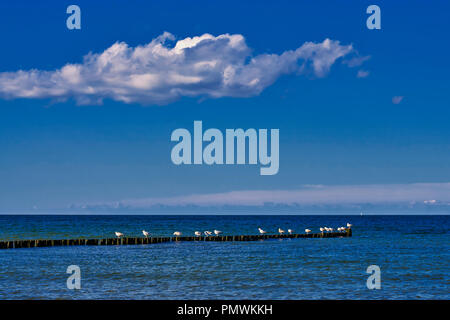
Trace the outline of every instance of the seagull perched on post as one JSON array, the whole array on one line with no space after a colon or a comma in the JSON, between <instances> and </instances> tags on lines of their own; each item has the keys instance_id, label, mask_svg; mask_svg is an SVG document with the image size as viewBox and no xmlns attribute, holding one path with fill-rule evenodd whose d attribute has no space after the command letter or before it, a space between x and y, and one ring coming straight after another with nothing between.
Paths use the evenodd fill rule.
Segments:
<instances>
[{"instance_id":1,"label":"seagull perched on post","mask_svg":"<svg viewBox=\"0 0 450 320\"><path fill-rule=\"evenodd\" d=\"M323 232L326 230L322 227L320 228L319 229L323 235Z\"/></svg>"},{"instance_id":2,"label":"seagull perched on post","mask_svg":"<svg viewBox=\"0 0 450 320\"><path fill-rule=\"evenodd\" d=\"M150 233L144 230L142 230L143 235L147 238L148 238L149 234Z\"/></svg>"},{"instance_id":3,"label":"seagull perched on post","mask_svg":"<svg viewBox=\"0 0 450 320\"><path fill-rule=\"evenodd\" d=\"M293 230L292 229L288 229L288 233L291 234L293 233Z\"/></svg>"},{"instance_id":4,"label":"seagull perched on post","mask_svg":"<svg viewBox=\"0 0 450 320\"><path fill-rule=\"evenodd\" d=\"M210 231L204 231L204 234L207 236L211 236L212 234L212 232Z\"/></svg>"},{"instance_id":5,"label":"seagull perched on post","mask_svg":"<svg viewBox=\"0 0 450 320\"><path fill-rule=\"evenodd\" d=\"M305 229L305 231L307 234L311 232L311 230L309 229Z\"/></svg>"},{"instance_id":6,"label":"seagull perched on post","mask_svg":"<svg viewBox=\"0 0 450 320\"><path fill-rule=\"evenodd\" d=\"M258 228L260 234L266 234L266 231L260 228Z\"/></svg>"},{"instance_id":7,"label":"seagull perched on post","mask_svg":"<svg viewBox=\"0 0 450 320\"><path fill-rule=\"evenodd\" d=\"M196 231L193 233L197 236L201 236L201 232L200 231Z\"/></svg>"},{"instance_id":8,"label":"seagull perched on post","mask_svg":"<svg viewBox=\"0 0 450 320\"><path fill-rule=\"evenodd\" d=\"M120 232L115 232L115 235L119 238L124 236L124 234Z\"/></svg>"},{"instance_id":9,"label":"seagull perched on post","mask_svg":"<svg viewBox=\"0 0 450 320\"><path fill-rule=\"evenodd\" d=\"M347 227L350 228L352 227L352 224L348 223L347 222Z\"/></svg>"},{"instance_id":10,"label":"seagull perched on post","mask_svg":"<svg viewBox=\"0 0 450 320\"><path fill-rule=\"evenodd\" d=\"M177 237L182 235L182 233L178 231L174 232L173 235Z\"/></svg>"},{"instance_id":11,"label":"seagull perched on post","mask_svg":"<svg viewBox=\"0 0 450 320\"><path fill-rule=\"evenodd\" d=\"M217 236L223 232L219 230L214 230L214 234Z\"/></svg>"},{"instance_id":12,"label":"seagull perched on post","mask_svg":"<svg viewBox=\"0 0 450 320\"><path fill-rule=\"evenodd\" d=\"M286 232L280 228L279 227L278 231L280 234L284 234Z\"/></svg>"}]
</instances>

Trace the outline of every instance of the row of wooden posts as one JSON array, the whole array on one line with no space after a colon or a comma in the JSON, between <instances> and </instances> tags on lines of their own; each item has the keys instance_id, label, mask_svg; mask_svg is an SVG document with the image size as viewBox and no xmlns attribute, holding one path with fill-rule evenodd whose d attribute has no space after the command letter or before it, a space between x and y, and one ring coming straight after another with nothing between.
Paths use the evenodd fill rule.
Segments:
<instances>
[{"instance_id":1,"label":"row of wooden posts","mask_svg":"<svg viewBox=\"0 0 450 320\"><path fill-rule=\"evenodd\" d=\"M275 234L253 235L232 235L210 236L191 236L169 237L127 237L117 238L95 239L70 239L48 240L34 239L36 240L22 240L0 241L0 249L19 248L46 247L61 246L78 246L87 245L91 246L114 245L134 245L151 244L175 241L216 241L220 242L225 241L253 241L269 239L300 238L331 238L352 237L352 232L350 227L343 232L320 233L298 234Z\"/></svg>"}]
</instances>

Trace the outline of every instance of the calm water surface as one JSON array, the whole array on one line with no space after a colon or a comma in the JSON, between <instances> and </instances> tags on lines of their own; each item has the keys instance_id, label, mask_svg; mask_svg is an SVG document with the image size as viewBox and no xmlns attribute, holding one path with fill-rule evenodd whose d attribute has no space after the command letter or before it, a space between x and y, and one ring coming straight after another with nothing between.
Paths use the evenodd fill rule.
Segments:
<instances>
[{"instance_id":1,"label":"calm water surface","mask_svg":"<svg viewBox=\"0 0 450 320\"><path fill-rule=\"evenodd\" d=\"M118 230L129 236L141 236L141 229L149 230L154 236L167 236L178 230L189 236L195 231L221 229L225 234L255 234L258 226L274 233L278 227L300 231L310 227L315 233L320 226L339 227L349 222L354 225L352 238L334 239L290 239L249 242L191 242L128 246L58 247L0 250L0 299L450 299L449 262L449 238L450 216L65 216L0 216L0 240L25 239L95 238L112 237ZM82 276L81 290L69 290L66 286L68 265L80 265ZM368 290L366 268L374 264L381 267L381 290Z\"/></svg>"}]
</instances>

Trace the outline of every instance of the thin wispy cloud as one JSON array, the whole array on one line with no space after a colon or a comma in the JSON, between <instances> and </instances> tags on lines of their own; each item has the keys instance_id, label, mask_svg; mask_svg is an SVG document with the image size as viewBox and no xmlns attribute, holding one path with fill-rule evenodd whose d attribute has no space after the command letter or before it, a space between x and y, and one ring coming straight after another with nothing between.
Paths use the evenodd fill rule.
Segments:
<instances>
[{"instance_id":1,"label":"thin wispy cloud","mask_svg":"<svg viewBox=\"0 0 450 320\"><path fill-rule=\"evenodd\" d=\"M365 62L371 58L371 56L365 56L355 55L349 59L345 59L342 63L347 65L347 66L351 68L360 66Z\"/></svg>"},{"instance_id":2,"label":"thin wispy cloud","mask_svg":"<svg viewBox=\"0 0 450 320\"><path fill-rule=\"evenodd\" d=\"M395 104L400 104L404 98L404 96L394 96L392 99L392 103Z\"/></svg>"},{"instance_id":3,"label":"thin wispy cloud","mask_svg":"<svg viewBox=\"0 0 450 320\"><path fill-rule=\"evenodd\" d=\"M290 206L298 205L302 206L321 205L342 205L365 204L377 205L382 204L409 204L432 205L441 204L450 205L450 183L416 183L414 184L392 184L384 185L380 184L366 185L306 185L296 190L258 190L234 191L221 193L197 194L171 197L134 199L108 202L72 205L71 208L130 208L143 209L158 206L181 207L191 206L208 207L235 206L263 206L267 204L285 205Z\"/></svg>"},{"instance_id":4,"label":"thin wispy cloud","mask_svg":"<svg viewBox=\"0 0 450 320\"><path fill-rule=\"evenodd\" d=\"M359 70L357 73L357 78L365 78L369 76L370 72L365 70Z\"/></svg>"},{"instance_id":5,"label":"thin wispy cloud","mask_svg":"<svg viewBox=\"0 0 450 320\"><path fill-rule=\"evenodd\" d=\"M126 103L137 103L145 105L166 104L184 97L251 97L259 94L284 74L312 74L318 77L325 77L336 60L355 53L352 45L341 45L339 41L325 39L322 43L306 42L297 49L286 51L280 54L264 54L254 55L241 34L224 34L217 36L206 34L194 37L190 37L174 42L175 38L172 34L166 32L146 45L131 47L125 42L118 42L100 53L90 53L83 57L83 63L75 64L69 63L55 71L33 70L0 73L0 97L8 99L21 98L49 98L60 102L72 98L81 105L102 103L105 98ZM367 58L357 58L357 61L349 60L348 65L360 64Z\"/></svg>"}]
</instances>

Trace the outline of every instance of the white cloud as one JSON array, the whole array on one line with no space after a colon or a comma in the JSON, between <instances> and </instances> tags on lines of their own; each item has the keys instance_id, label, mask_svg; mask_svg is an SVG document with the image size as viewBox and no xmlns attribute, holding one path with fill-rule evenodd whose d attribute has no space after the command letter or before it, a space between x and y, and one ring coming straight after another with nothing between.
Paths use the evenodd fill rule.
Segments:
<instances>
[{"instance_id":1,"label":"white cloud","mask_svg":"<svg viewBox=\"0 0 450 320\"><path fill-rule=\"evenodd\" d=\"M354 67L361 66L363 63L371 58L371 56L361 56L357 55L349 59L347 59L342 62L344 64L348 65L348 67L352 68Z\"/></svg>"},{"instance_id":2,"label":"white cloud","mask_svg":"<svg viewBox=\"0 0 450 320\"><path fill-rule=\"evenodd\" d=\"M166 104L183 97L248 97L257 95L277 80L281 75L296 73L311 73L318 77L325 76L337 59L354 52L352 45L341 45L339 41L327 39L319 43L307 42L295 50L288 50L279 55L275 54L263 54L252 56L243 36L238 34L226 34L215 36L209 34L180 40L171 46L174 36L166 32L145 45L130 48L125 42L117 42L101 53L85 55L82 64L68 64L54 71L32 70L0 73L0 98L51 98L59 101L74 98L78 104L100 104L105 98L127 103L154 104Z\"/></svg>"},{"instance_id":3,"label":"white cloud","mask_svg":"<svg viewBox=\"0 0 450 320\"><path fill-rule=\"evenodd\" d=\"M395 104L400 104L402 101L404 97L402 96L394 96L392 99L392 103Z\"/></svg>"},{"instance_id":4,"label":"white cloud","mask_svg":"<svg viewBox=\"0 0 450 320\"><path fill-rule=\"evenodd\" d=\"M357 78L365 78L369 76L370 72L368 71L363 70L359 70L357 73Z\"/></svg>"},{"instance_id":5,"label":"white cloud","mask_svg":"<svg viewBox=\"0 0 450 320\"><path fill-rule=\"evenodd\" d=\"M262 206L268 203L280 205L341 205L370 204L374 205L385 204L405 204L409 205L421 203L425 204L446 203L450 203L450 183L417 183L413 184L393 184L383 185L379 184L369 185L306 185L296 190L258 190L234 191L221 193L199 194L160 198L131 199L114 202L86 204L74 207L91 208L101 207L117 208L122 207L142 209L158 206L180 207L187 206L211 207L218 206Z\"/></svg>"}]
</instances>

